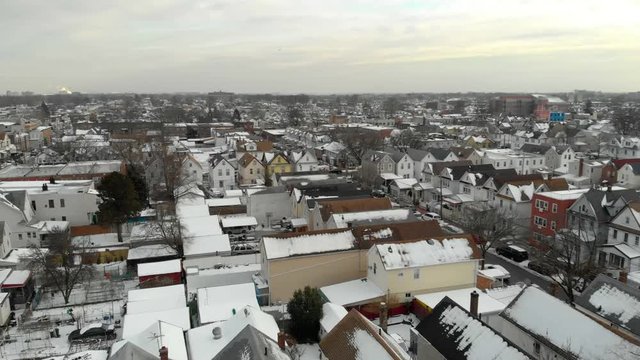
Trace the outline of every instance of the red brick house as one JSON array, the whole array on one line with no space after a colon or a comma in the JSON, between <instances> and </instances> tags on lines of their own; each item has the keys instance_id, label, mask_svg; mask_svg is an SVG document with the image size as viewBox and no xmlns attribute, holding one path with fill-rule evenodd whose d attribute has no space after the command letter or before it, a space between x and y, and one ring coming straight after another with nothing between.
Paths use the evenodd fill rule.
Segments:
<instances>
[{"instance_id":1,"label":"red brick house","mask_svg":"<svg viewBox=\"0 0 640 360\"><path fill-rule=\"evenodd\" d=\"M541 238L554 236L557 230L562 229L567 227L567 212L570 206L583 194L590 189L577 189L575 190L569 190L535 193L531 202L531 219L530 226L531 234L530 243L535 246Z\"/></svg>"}]
</instances>

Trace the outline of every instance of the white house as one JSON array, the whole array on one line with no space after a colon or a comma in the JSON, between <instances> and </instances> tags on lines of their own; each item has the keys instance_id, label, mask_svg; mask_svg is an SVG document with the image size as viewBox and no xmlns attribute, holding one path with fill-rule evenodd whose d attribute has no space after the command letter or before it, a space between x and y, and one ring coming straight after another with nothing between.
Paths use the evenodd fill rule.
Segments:
<instances>
[{"instance_id":1,"label":"white house","mask_svg":"<svg viewBox=\"0 0 640 360\"><path fill-rule=\"evenodd\" d=\"M545 167L545 156L541 154L530 153L508 149L485 149L482 162L484 164L492 164L497 169L502 169L511 168L515 169L518 174L528 174L537 173L540 169Z\"/></svg>"},{"instance_id":2,"label":"white house","mask_svg":"<svg viewBox=\"0 0 640 360\"><path fill-rule=\"evenodd\" d=\"M395 151L395 152L391 153L391 157L395 164L395 174L402 177L406 179L414 177L414 162L410 156L407 153Z\"/></svg>"},{"instance_id":3,"label":"white house","mask_svg":"<svg viewBox=\"0 0 640 360\"><path fill-rule=\"evenodd\" d=\"M236 180L235 169L231 163L228 160L221 156L214 156L211 161L211 166L209 174L209 180L211 188L215 189L228 190L236 188Z\"/></svg>"},{"instance_id":4,"label":"white house","mask_svg":"<svg viewBox=\"0 0 640 360\"><path fill-rule=\"evenodd\" d=\"M617 184L626 188L632 189L636 189L640 188L640 163L627 163L621 167L618 171L617 176Z\"/></svg>"},{"instance_id":5,"label":"white house","mask_svg":"<svg viewBox=\"0 0 640 360\"><path fill-rule=\"evenodd\" d=\"M308 150L305 150L301 152L293 152L292 156L288 157L292 160L293 170L295 172L299 172L316 171L318 168L318 161L314 153Z\"/></svg>"},{"instance_id":6,"label":"white house","mask_svg":"<svg viewBox=\"0 0 640 360\"><path fill-rule=\"evenodd\" d=\"M599 249L598 260L599 264L609 270L612 274L618 276L617 271L624 271L628 272L640 271L640 201L632 201L613 217L609 223L609 228L607 242Z\"/></svg>"}]
</instances>

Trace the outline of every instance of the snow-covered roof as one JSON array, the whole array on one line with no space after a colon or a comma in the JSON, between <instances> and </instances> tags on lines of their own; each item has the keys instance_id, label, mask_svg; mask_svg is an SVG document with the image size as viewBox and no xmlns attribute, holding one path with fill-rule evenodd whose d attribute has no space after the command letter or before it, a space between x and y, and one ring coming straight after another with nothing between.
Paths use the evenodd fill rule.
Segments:
<instances>
[{"instance_id":1,"label":"snow-covered roof","mask_svg":"<svg viewBox=\"0 0 640 360\"><path fill-rule=\"evenodd\" d=\"M251 216L230 216L221 218L221 223L223 228L243 227L252 226L257 226L257 221L255 217Z\"/></svg>"},{"instance_id":2,"label":"snow-covered roof","mask_svg":"<svg viewBox=\"0 0 640 360\"><path fill-rule=\"evenodd\" d=\"M200 318L200 323L203 324L227 320L240 310L246 306L259 307L254 283L245 283L239 284L198 289L198 294L197 298L198 304L198 311Z\"/></svg>"},{"instance_id":3,"label":"snow-covered roof","mask_svg":"<svg viewBox=\"0 0 640 360\"><path fill-rule=\"evenodd\" d=\"M375 283L368 281L366 277L362 279L358 279L323 287L320 290L328 300L328 301L337 305L346 306L352 305L369 301L370 300L379 298L385 295L385 292L380 289Z\"/></svg>"},{"instance_id":4,"label":"snow-covered roof","mask_svg":"<svg viewBox=\"0 0 640 360\"><path fill-rule=\"evenodd\" d=\"M136 314L181 308L186 306L186 298L183 284L175 285L144 289L129 290L127 298L127 314Z\"/></svg>"},{"instance_id":5,"label":"snow-covered roof","mask_svg":"<svg viewBox=\"0 0 640 360\"><path fill-rule=\"evenodd\" d=\"M181 261L178 259L174 259L172 260L162 261L158 262L140 263L137 266L137 270L138 276L149 276L165 274L169 274L178 273L182 271L181 265Z\"/></svg>"},{"instance_id":6,"label":"snow-covered roof","mask_svg":"<svg viewBox=\"0 0 640 360\"><path fill-rule=\"evenodd\" d=\"M355 238L350 230L342 232L336 232L316 234L302 235L283 238L271 237L263 237L263 243L265 250L264 256L268 259L273 259L284 258L297 255L302 255L327 252L353 249L355 245Z\"/></svg>"},{"instance_id":7,"label":"snow-covered roof","mask_svg":"<svg viewBox=\"0 0 640 360\"><path fill-rule=\"evenodd\" d=\"M222 230L219 223L219 217L214 215L215 216L206 216L202 217L181 219L180 223L184 229L183 234L188 237L204 236L209 235L219 235L223 234Z\"/></svg>"},{"instance_id":8,"label":"snow-covered roof","mask_svg":"<svg viewBox=\"0 0 640 360\"><path fill-rule=\"evenodd\" d=\"M188 360L187 350L183 332L183 328L163 321L156 321L139 333L128 338L114 343L111 349L111 354L114 354L128 342L130 342L141 348L152 356L157 357L159 353L160 348L164 346L169 350L169 355L171 360Z\"/></svg>"},{"instance_id":9,"label":"snow-covered roof","mask_svg":"<svg viewBox=\"0 0 640 360\"><path fill-rule=\"evenodd\" d=\"M467 288L465 289L452 290L418 295L414 296L417 300L430 307L434 308L443 298L448 297L465 310L470 311L470 294L474 291L479 294L478 301L478 314L495 314L505 309L506 305L493 298L476 288Z\"/></svg>"},{"instance_id":10,"label":"snow-covered roof","mask_svg":"<svg viewBox=\"0 0 640 360\"><path fill-rule=\"evenodd\" d=\"M185 257L192 256L230 252L231 248L228 234L223 234L221 235L211 235L191 237L185 240L184 245L183 243Z\"/></svg>"},{"instance_id":11,"label":"snow-covered roof","mask_svg":"<svg viewBox=\"0 0 640 360\"><path fill-rule=\"evenodd\" d=\"M440 326L444 327L445 333L447 338L455 343L457 351L464 353L466 359L523 360L531 359L518 349L510 344L501 336L492 329L473 317L467 312L458 307L448 304L438 315L438 319Z\"/></svg>"},{"instance_id":12,"label":"snow-covered roof","mask_svg":"<svg viewBox=\"0 0 640 360\"><path fill-rule=\"evenodd\" d=\"M241 204L241 199L238 197L230 197L228 198L219 198L207 199L205 200L206 204L210 207L234 206L242 205Z\"/></svg>"},{"instance_id":13,"label":"snow-covered roof","mask_svg":"<svg viewBox=\"0 0 640 360\"><path fill-rule=\"evenodd\" d=\"M258 308L248 306L237 310L237 314L223 322L204 325L187 331L187 340L189 353L191 360L211 360L228 344L249 324L276 342L279 328L273 316L263 312ZM221 331L221 339L214 339L212 332L215 327L219 327Z\"/></svg>"},{"instance_id":14,"label":"snow-covered roof","mask_svg":"<svg viewBox=\"0 0 640 360\"><path fill-rule=\"evenodd\" d=\"M339 305L329 302L323 304L323 316L320 322L323 329L328 333L343 317L347 315L347 310L343 306Z\"/></svg>"},{"instance_id":15,"label":"snow-covered roof","mask_svg":"<svg viewBox=\"0 0 640 360\"><path fill-rule=\"evenodd\" d=\"M177 251L169 246L165 244L154 244L152 245L146 245L133 248L129 249L127 259L130 260L136 260L150 258L159 258L164 257L173 256L177 255Z\"/></svg>"},{"instance_id":16,"label":"snow-covered roof","mask_svg":"<svg viewBox=\"0 0 640 360\"><path fill-rule=\"evenodd\" d=\"M391 180L402 179L402 177L393 173L381 173L379 176L384 180Z\"/></svg>"},{"instance_id":17,"label":"snow-covered roof","mask_svg":"<svg viewBox=\"0 0 640 360\"><path fill-rule=\"evenodd\" d=\"M191 326L190 324L189 307L183 307L181 308L135 314L127 314L124 318L124 324L122 330L122 339L128 339L137 335L144 331L156 322L161 321L180 327L183 330L188 330Z\"/></svg>"},{"instance_id":18,"label":"snow-covered roof","mask_svg":"<svg viewBox=\"0 0 640 360\"><path fill-rule=\"evenodd\" d=\"M520 293L524 289L523 285L517 285L510 285L512 286L501 287L490 289L486 289L485 291L487 295L505 305L509 305Z\"/></svg>"},{"instance_id":19,"label":"snow-covered roof","mask_svg":"<svg viewBox=\"0 0 640 360\"><path fill-rule=\"evenodd\" d=\"M400 209L393 209L369 211L354 212L335 214L331 216L337 228L348 228L350 223L361 222L365 221L374 222L380 221L383 222L391 222L402 221L410 219L412 215L411 209L398 208Z\"/></svg>"},{"instance_id":20,"label":"snow-covered roof","mask_svg":"<svg viewBox=\"0 0 640 360\"><path fill-rule=\"evenodd\" d=\"M31 271L27 270L13 270L5 279L2 283L2 287L5 288L21 287L25 285L31 275Z\"/></svg>"},{"instance_id":21,"label":"snow-covered roof","mask_svg":"<svg viewBox=\"0 0 640 360\"><path fill-rule=\"evenodd\" d=\"M586 192L590 190L589 188L585 189L580 189L566 190L546 192L540 193L539 196L545 197L557 200L576 200Z\"/></svg>"},{"instance_id":22,"label":"snow-covered roof","mask_svg":"<svg viewBox=\"0 0 640 360\"><path fill-rule=\"evenodd\" d=\"M201 217L210 216L209 210L209 206L205 204L192 205L188 205L178 204L176 207L176 214L180 219L195 217Z\"/></svg>"},{"instance_id":23,"label":"snow-covered roof","mask_svg":"<svg viewBox=\"0 0 640 360\"><path fill-rule=\"evenodd\" d=\"M528 286L501 314L525 329L531 333L563 350L571 353L581 359L600 359L605 360L636 359L640 351L639 347L614 334L593 320L562 301L552 296L535 286Z\"/></svg>"},{"instance_id":24,"label":"snow-covered roof","mask_svg":"<svg viewBox=\"0 0 640 360\"><path fill-rule=\"evenodd\" d=\"M383 264L387 270L399 269L409 267L417 267L457 262L466 261L473 259L473 251L469 244L468 240L464 238L456 238L439 241L435 240L420 241L411 243L384 244L376 245L376 249L380 256Z\"/></svg>"}]
</instances>

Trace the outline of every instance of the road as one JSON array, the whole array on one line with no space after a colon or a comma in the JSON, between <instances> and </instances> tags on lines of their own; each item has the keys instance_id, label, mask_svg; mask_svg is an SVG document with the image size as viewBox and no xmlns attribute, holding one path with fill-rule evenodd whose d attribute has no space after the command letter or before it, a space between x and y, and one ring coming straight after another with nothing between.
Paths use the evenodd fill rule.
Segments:
<instances>
[{"instance_id":1,"label":"road","mask_svg":"<svg viewBox=\"0 0 640 360\"><path fill-rule=\"evenodd\" d=\"M546 291L549 291L551 281L542 275L520 266L510 260L491 252L487 252L486 257L486 264L495 264L503 266L511 275L510 284L515 284L519 282L523 282L526 284L535 284L537 285Z\"/></svg>"}]
</instances>

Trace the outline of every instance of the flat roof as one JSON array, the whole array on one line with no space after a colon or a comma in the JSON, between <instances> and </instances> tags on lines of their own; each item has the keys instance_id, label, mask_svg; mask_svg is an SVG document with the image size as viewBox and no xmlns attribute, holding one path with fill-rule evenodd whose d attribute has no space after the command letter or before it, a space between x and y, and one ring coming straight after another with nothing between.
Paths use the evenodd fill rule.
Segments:
<instances>
[{"instance_id":1,"label":"flat roof","mask_svg":"<svg viewBox=\"0 0 640 360\"><path fill-rule=\"evenodd\" d=\"M159 262L141 263L137 265L138 276L148 276L166 274L180 273L182 269L181 262L178 258L173 260L161 261Z\"/></svg>"},{"instance_id":2,"label":"flat roof","mask_svg":"<svg viewBox=\"0 0 640 360\"><path fill-rule=\"evenodd\" d=\"M197 294L198 310L201 324L227 320L233 316L246 306L250 305L255 308L259 308L254 283L237 284L204 288L199 288Z\"/></svg>"},{"instance_id":3,"label":"flat roof","mask_svg":"<svg viewBox=\"0 0 640 360\"><path fill-rule=\"evenodd\" d=\"M323 287L320 289L329 302L342 306L346 306L367 303L367 302L384 296L386 293L379 288L374 283L364 278L362 279L358 279Z\"/></svg>"}]
</instances>

